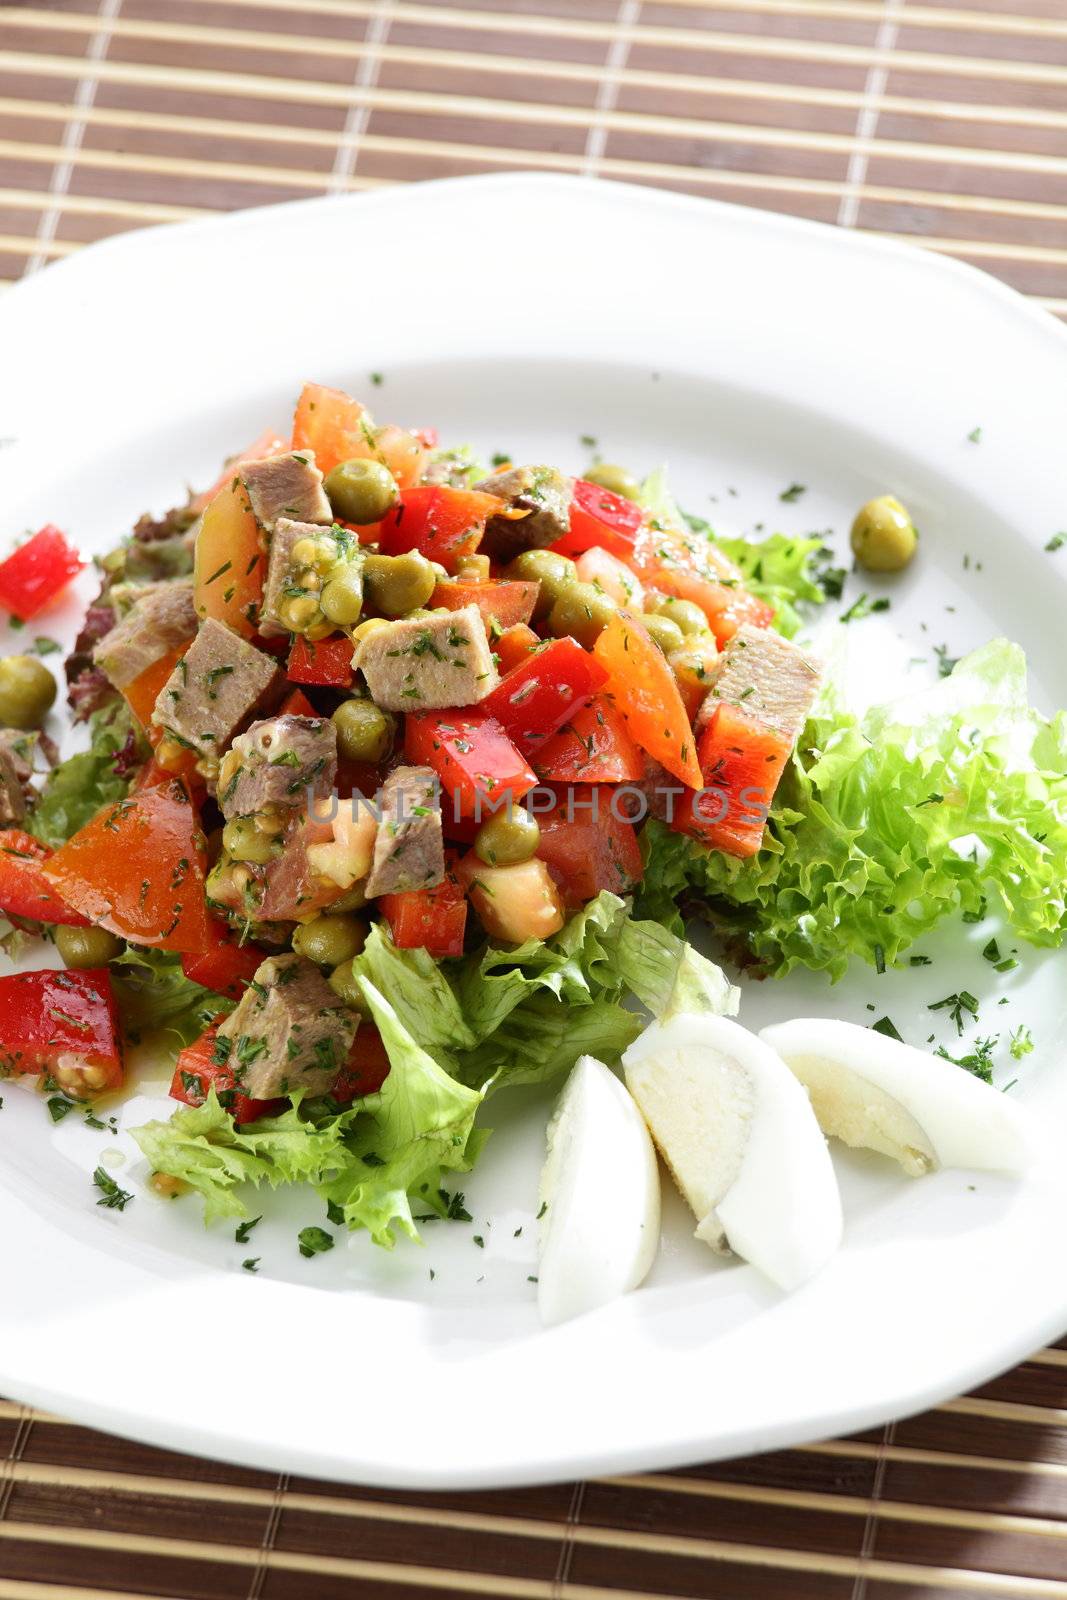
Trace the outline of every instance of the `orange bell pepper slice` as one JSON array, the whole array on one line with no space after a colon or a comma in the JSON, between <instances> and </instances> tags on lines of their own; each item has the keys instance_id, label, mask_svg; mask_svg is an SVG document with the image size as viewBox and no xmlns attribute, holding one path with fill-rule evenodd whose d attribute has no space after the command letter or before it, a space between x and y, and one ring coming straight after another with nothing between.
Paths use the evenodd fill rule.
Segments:
<instances>
[{"instance_id":1,"label":"orange bell pepper slice","mask_svg":"<svg viewBox=\"0 0 1067 1600\"><path fill-rule=\"evenodd\" d=\"M701 788L702 778L692 727L668 661L640 621L629 612L616 612L595 643L593 654L610 675L605 691L613 700L635 742L682 783L693 789Z\"/></svg>"}]
</instances>

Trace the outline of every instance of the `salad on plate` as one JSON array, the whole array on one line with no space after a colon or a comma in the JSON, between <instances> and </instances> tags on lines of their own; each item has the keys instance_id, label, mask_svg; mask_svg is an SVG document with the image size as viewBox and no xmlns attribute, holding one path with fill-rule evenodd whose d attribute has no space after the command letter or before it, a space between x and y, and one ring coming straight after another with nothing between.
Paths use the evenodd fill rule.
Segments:
<instances>
[{"instance_id":1,"label":"salad on plate","mask_svg":"<svg viewBox=\"0 0 1067 1600\"><path fill-rule=\"evenodd\" d=\"M1067 716L1045 719L1030 707L1023 650L1002 638L943 668L933 685L857 712L843 690L841 623L882 609L876 585L923 554L917 530L901 502L885 494L857 511L851 550L871 592L843 608L844 573L820 537L729 538L675 505L662 470L642 480L598 460L582 475L441 446L433 430L382 426L349 394L307 383L286 436L268 432L227 463L217 484L159 518L147 515L99 565L101 580L65 669L80 748L63 759L43 727L56 697L49 638L0 662L0 901L12 958L48 939L58 960L0 978L0 1074L41 1094L54 1121L80 1103L99 1119L124 1086L130 1045L148 1038L173 1057L173 1114L134 1130L150 1190L242 1228L254 1187L311 1186L331 1227L366 1231L385 1248L430 1220L467 1217L458 1186L489 1138L494 1097L517 1084L560 1085L542 1180L538 1299L546 1322L576 1315L643 1281L659 1244L660 1153L712 1249L743 1256L783 1289L795 1288L828 1262L842 1237L841 1202L827 1138L876 1152L915 1177L944 1165L1019 1172L1030 1135L1021 1107L991 1084L991 1041L958 1058L906 1046L892 1024L800 1019L750 1033L736 1020L741 992L685 935L696 919L709 924L725 967L768 980L801 968L838 980L854 962L886 972L938 923L997 915L1013 938L1054 947L1067 931ZM47 525L0 563L0 607L35 627L85 564L64 533ZM98 1203L122 1210L130 1194L101 1166ZM330 1248L334 1233L306 1228L302 1253ZM978 1007L965 991L949 997L958 1020ZM991 966L1015 958L990 940Z\"/></svg>"}]
</instances>

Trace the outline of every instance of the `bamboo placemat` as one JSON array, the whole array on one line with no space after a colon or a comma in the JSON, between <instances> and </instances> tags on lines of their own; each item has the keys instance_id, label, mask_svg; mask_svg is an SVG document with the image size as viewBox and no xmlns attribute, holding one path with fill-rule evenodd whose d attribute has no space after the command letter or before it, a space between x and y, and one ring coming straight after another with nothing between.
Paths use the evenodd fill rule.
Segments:
<instances>
[{"instance_id":1,"label":"bamboo placemat","mask_svg":"<svg viewBox=\"0 0 1067 1600\"><path fill-rule=\"evenodd\" d=\"M88 242L136 226L291 198L446 175L531 168L624 178L913 239L988 269L1060 315L1067 315L1067 0L505 0L41 0L35 5L0 4L0 282L7 283ZM0 1600L165 1596L191 1600L422 1600L443 1595L588 1600L655 1595L667 1600L894 1600L968 1596L1067 1600L1067 1340L979 1391L918 1418L842 1441L670 1474L478 1495L399 1495L230 1468L124 1442L0 1401Z\"/></svg>"}]
</instances>

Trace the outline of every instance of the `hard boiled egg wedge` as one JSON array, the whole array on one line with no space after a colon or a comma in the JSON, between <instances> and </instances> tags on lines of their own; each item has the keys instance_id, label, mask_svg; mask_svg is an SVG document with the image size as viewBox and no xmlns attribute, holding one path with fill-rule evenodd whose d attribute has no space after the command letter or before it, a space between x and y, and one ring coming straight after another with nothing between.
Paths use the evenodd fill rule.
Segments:
<instances>
[{"instance_id":1,"label":"hard boiled egg wedge","mask_svg":"<svg viewBox=\"0 0 1067 1600\"><path fill-rule=\"evenodd\" d=\"M735 1251L783 1289L792 1290L817 1273L838 1247L843 1229L840 1198L828 1150L803 1088L770 1047L738 1024L721 1016L677 1015L664 1024L652 1023L622 1057L627 1083L678 1186L698 1219L697 1236L719 1251Z\"/></svg>"},{"instance_id":2,"label":"hard boiled egg wedge","mask_svg":"<svg viewBox=\"0 0 1067 1600\"><path fill-rule=\"evenodd\" d=\"M548 1128L548 1150L541 1177L541 1200L545 1211L541 1223L538 1304L543 1321L551 1326L594 1309L638 1286L649 1271L658 1248L660 1229L660 1186L655 1151L640 1112L621 1081L595 1057L581 1056L560 1094Z\"/></svg>"},{"instance_id":3,"label":"hard boiled egg wedge","mask_svg":"<svg viewBox=\"0 0 1067 1600\"><path fill-rule=\"evenodd\" d=\"M941 1166L1017 1173L1024 1165L1027 1147L1025 1113L1005 1095L944 1058L914 1048L867 1028L834 1019L798 1019L764 1028L759 1037L780 1055L808 1092L822 1131L854 1147L874 1150L894 1158L909 1175L920 1176Z\"/></svg>"}]
</instances>

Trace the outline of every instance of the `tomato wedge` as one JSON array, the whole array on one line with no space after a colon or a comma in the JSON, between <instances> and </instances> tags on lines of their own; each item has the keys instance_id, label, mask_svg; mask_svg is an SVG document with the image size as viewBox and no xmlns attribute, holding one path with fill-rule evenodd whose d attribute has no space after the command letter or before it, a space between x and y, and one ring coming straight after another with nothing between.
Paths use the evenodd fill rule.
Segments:
<instances>
[{"instance_id":1,"label":"tomato wedge","mask_svg":"<svg viewBox=\"0 0 1067 1600\"><path fill-rule=\"evenodd\" d=\"M645 527L637 538L629 563L647 586L653 586L663 593L695 602L703 611L721 649L745 621L759 627L767 627L773 619L773 609L745 589L741 570L701 532Z\"/></svg>"},{"instance_id":2,"label":"tomato wedge","mask_svg":"<svg viewBox=\"0 0 1067 1600\"><path fill-rule=\"evenodd\" d=\"M467 908L464 891L450 871L441 883L432 889L407 891L381 896L379 903L389 925L394 945L400 949L423 948L436 959L463 955Z\"/></svg>"},{"instance_id":3,"label":"tomato wedge","mask_svg":"<svg viewBox=\"0 0 1067 1600\"><path fill-rule=\"evenodd\" d=\"M85 563L66 539L63 533L52 524L46 524L0 564L0 606L24 621L35 616L60 595L76 574L84 568Z\"/></svg>"},{"instance_id":4,"label":"tomato wedge","mask_svg":"<svg viewBox=\"0 0 1067 1600\"><path fill-rule=\"evenodd\" d=\"M88 926L86 919L59 899L44 874L43 864L53 853L35 838L19 829L8 829L0 832L0 911L8 916L29 919L52 925Z\"/></svg>"},{"instance_id":5,"label":"tomato wedge","mask_svg":"<svg viewBox=\"0 0 1067 1600\"><path fill-rule=\"evenodd\" d=\"M122 692L131 710L144 729L149 729L153 710L159 695L189 645L185 644L168 652L138 675Z\"/></svg>"},{"instance_id":6,"label":"tomato wedge","mask_svg":"<svg viewBox=\"0 0 1067 1600\"><path fill-rule=\"evenodd\" d=\"M223 1109L229 1111L237 1125L243 1125L281 1109L285 1103L282 1099L262 1100L247 1096L237 1088L232 1069L226 1063L227 1048L220 1049L223 1061L216 1060L216 1040L219 1027L224 1018L220 1016L214 1020L200 1037L179 1053L169 1092L171 1097L185 1104L197 1107L205 1104L212 1086Z\"/></svg>"},{"instance_id":7,"label":"tomato wedge","mask_svg":"<svg viewBox=\"0 0 1067 1600\"><path fill-rule=\"evenodd\" d=\"M568 906L584 904L605 889L619 895L627 893L643 876L643 863L635 829L631 822L613 813L610 789L578 784L561 789L551 811L536 813L541 835L536 856L545 861Z\"/></svg>"},{"instance_id":8,"label":"tomato wedge","mask_svg":"<svg viewBox=\"0 0 1067 1600\"><path fill-rule=\"evenodd\" d=\"M643 520L643 511L636 503L586 480L577 479L571 506L569 531L551 547L558 553L574 556L594 547L602 548L623 561L630 562Z\"/></svg>"},{"instance_id":9,"label":"tomato wedge","mask_svg":"<svg viewBox=\"0 0 1067 1600\"><path fill-rule=\"evenodd\" d=\"M437 585L429 602L430 606L458 610L472 604L477 607L487 627L493 623L504 629L529 623L536 605L540 587L539 582L511 581L491 581L483 583L466 583L456 580L441 580Z\"/></svg>"},{"instance_id":10,"label":"tomato wedge","mask_svg":"<svg viewBox=\"0 0 1067 1600\"><path fill-rule=\"evenodd\" d=\"M612 699L634 741L681 782L697 790L702 781L692 728L669 664L640 621L627 611L614 613L594 645L594 657L609 675L606 692Z\"/></svg>"},{"instance_id":11,"label":"tomato wedge","mask_svg":"<svg viewBox=\"0 0 1067 1600\"><path fill-rule=\"evenodd\" d=\"M700 739L699 752L704 784L699 797L686 796L679 804L672 823L675 831L686 833L721 851L746 859L759 851L764 835L767 812L792 751L792 740L739 707L722 701Z\"/></svg>"},{"instance_id":12,"label":"tomato wedge","mask_svg":"<svg viewBox=\"0 0 1067 1600\"><path fill-rule=\"evenodd\" d=\"M75 1098L88 1099L122 1085L123 1073L121 1037L109 973L104 969L36 971L0 978L0 1075L47 1073L58 1087Z\"/></svg>"},{"instance_id":13,"label":"tomato wedge","mask_svg":"<svg viewBox=\"0 0 1067 1600\"><path fill-rule=\"evenodd\" d=\"M223 622L246 639L255 633L258 610L262 597L267 558L257 523L240 480L234 472L204 510L196 540L194 562L194 600L198 616Z\"/></svg>"},{"instance_id":14,"label":"tomato wedge","mask_svg":"<svg viewBox=\"0 0 1067 1600\"><path fill-rule=\"evenodd\" d=\"M540 778L548 782L613 783L636 781L644 776L645 759L629 733L624 718L611 701L601 694L574 713L564 727L535 752L533 765Z\"/></svg>"},{"instance_id":15,"label":"tomato wedge","mask_svg":"<svg viewBox=\"0 0 1067 1600\"><path fill-rule=\"evenodd\" d=\"M481 541L488 517L505 509L498 497L478 491L462 490L443 486L416 486L403 491L398 501L379 526L380 547L384 554L399 555L415 550L452 571L461 558L475 553Z\"/></svg>"},{"instance_id":16,"label":"tomato wedge","mask_svg":"<svg viewBox=\"0 0 1067 1600\"><path fill-rule=\"evenodd\" d=\"M429 766L441 780L442 810L445 818L488 814L504 805L509 794L515 802L537 785L536 775L496 721L479 710L475 712L425 712L407 716L405 735L405 755L415 764Z\"/></svg>"},{"instance_id":17,"label":"tomato wedge","mask_svg":"<svg viewBox=\"0 0 1067 1600\"><path fill-rule=\"evenodd\" d=\"M374 458L383 461L402 488L417 483L425 464L426 452L418 436L390 425L379 429L367 408L343 391L314 383L306 383L299 398L294 418L292 445L294 449L312 449L317 466L325 475L342 462L357 458Z\"/></svg>"},{"instance_id":18,"label":"tomato wedge","mask_svg":"<svg viewBox=\"0 0 1067 1600\"><path fill-rule=\"evenodd\" d=\"M506 629L494 642L493 646L501 673L507 673L527 659L532 651L540 645L541 640L531 627L520 623Z\"/></svg>"},{"instance_id":19,"label":"tomato wedge","mask_svg":"<svg viewBox=\"0 0 1067 1600\"><path fill-rule=\"evenodd\" d=\"M205 899L205 843L188 790L182 778L161 775L160 781L141 787L124 800L105 808L45 862L45 875L65 901L96 924L134 942L166 950L197 953L210 949L213 939Z\"/></svg>"}]
</instances>

